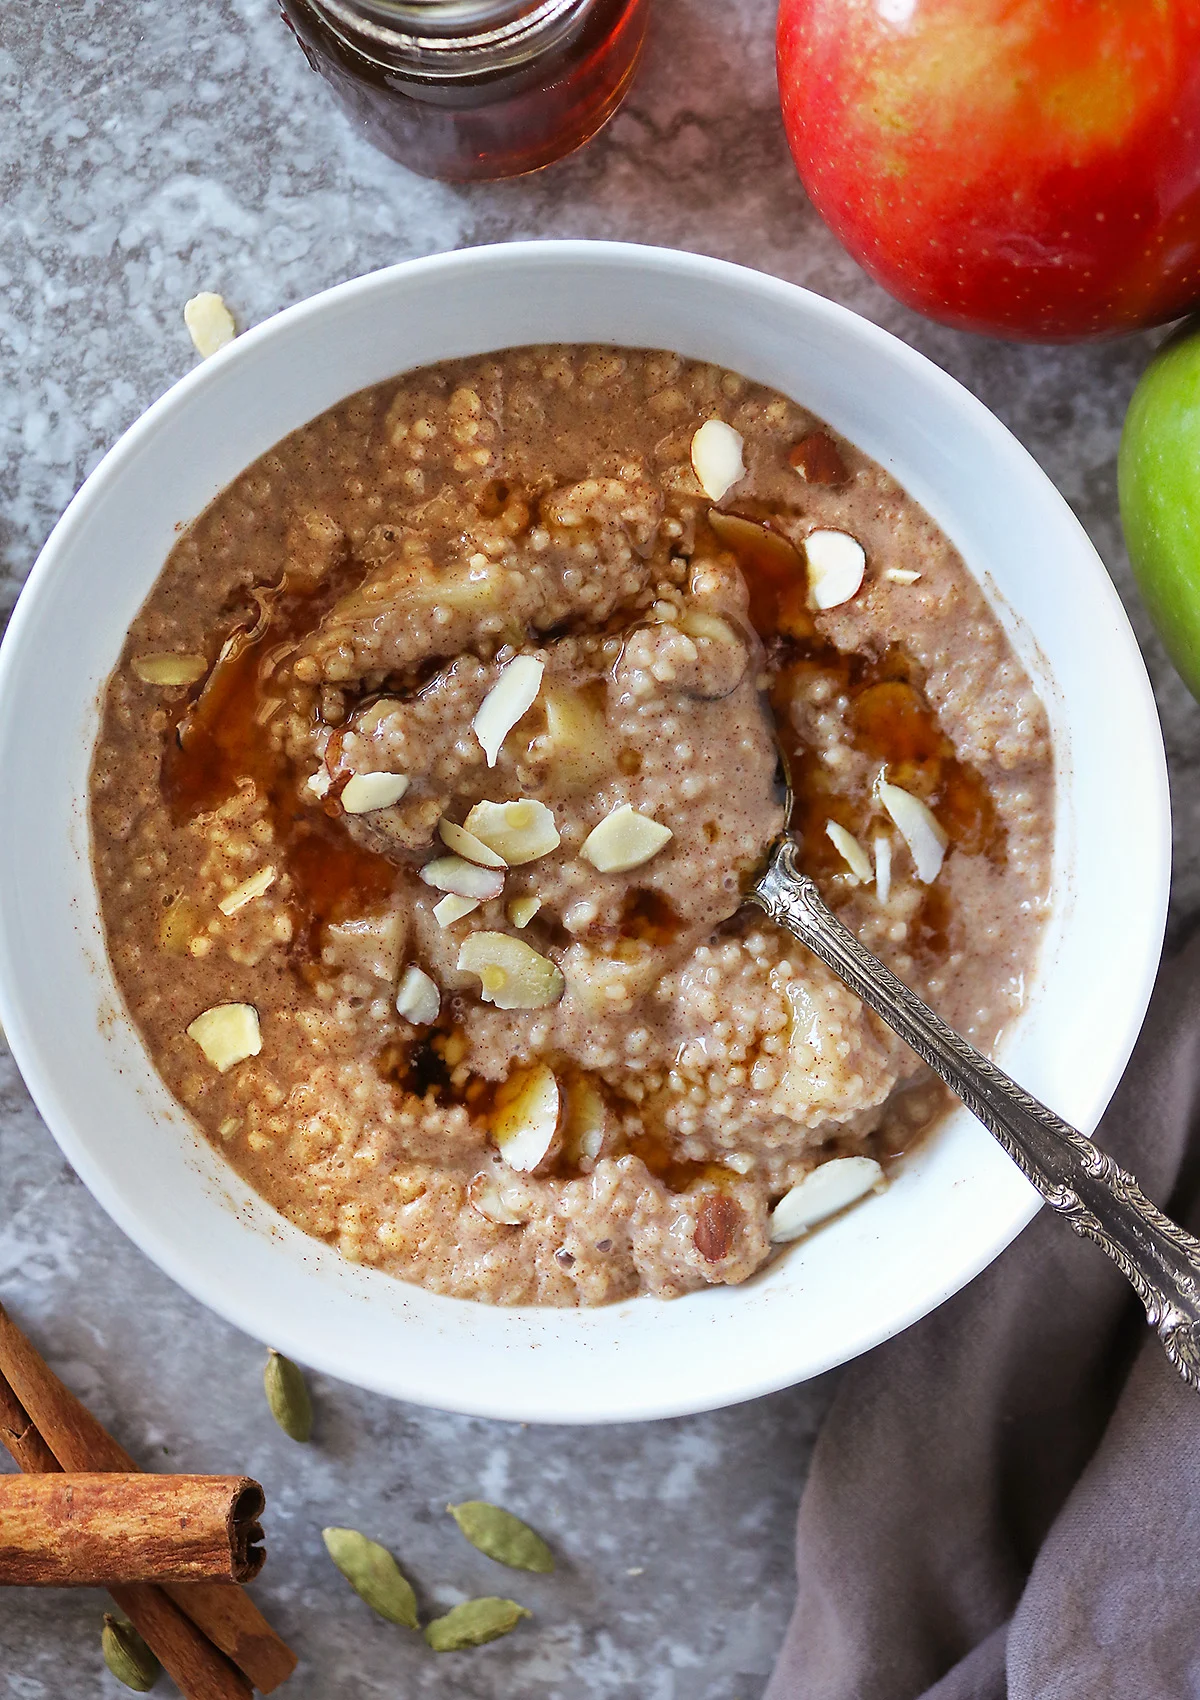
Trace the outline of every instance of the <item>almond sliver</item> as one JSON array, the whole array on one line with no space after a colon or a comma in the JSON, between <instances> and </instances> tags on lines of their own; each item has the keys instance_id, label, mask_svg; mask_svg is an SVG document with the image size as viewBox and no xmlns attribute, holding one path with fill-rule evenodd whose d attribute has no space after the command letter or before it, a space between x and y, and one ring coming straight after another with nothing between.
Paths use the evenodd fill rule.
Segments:
<instances>
[{"instance_id":1,"label":"almond sliver","mask_svg":"<svg viewBox=\"0 0 1200 1700\"><path fill-rule=\"evenodd\" d=\"M870 861L858 840L844 827L839 823L831 819L826 823L826 833L846 863L854 877L861 883L870 883L872 876L872 869Z\"/></svg>"},{"instance_id":2,"label":"almond sliver","mask_svg":"<svg viewBox=\"0 0 1200 1700\"><path fill-rule=\"evenodd\" d=\"M881 1186L884 1176L881 1166L873 1159L862 1157L833 1158L821 1164L806 1175L784 1195L772 1211L769 1221L771 1243L786 1243L799 1237L811 1227L846 1208Z\"/></svg>"},{"instance_id":3,"label":"almond sliver","mask_svg":"<svg viewBox=\"0 0 1200 1700\"><path fill-rule=\"evenodd\" d=\"M946 833L929 808L921 799L881 778L876 789L880 801L907 844L913 859L918 879L923 883L930 884L940 872L948 842Z\"/></svg>"},{"instance_id":4,"label":"almond sliver","mask_svg":"<svg viewBox=\"0 0 1200 1700\"><path fill-rule=\"evenodd\" d=\"M409 965L399 981L395 1003L397 1013L414 1024L429 1025L436 1021L440 1012L440 995L437 985L428 974L417 965Z\"/></svg>"},{"instance_id":5,"label":"almond sliver","mask_svg":"<svg viewBox=\"0 0 1200 1700\"><path fill-rule=\"evenodd\" d=\"M473 833L443 816L438 825L439 834L449 849L459 856L480 866L495 869L504 869L507 865L506 861Z\"/></svg>"},{"instance_id":6,"label":"almond sliver","mask_svg":"<svg viewBox=\"0 0 1200 1700\"><path fill-rule=\"evenodd\" d=\"M247 904L263 895L276 879L276 870L272 865L258 871L230 891L218 904L220 911L227 916L231 916Z\"/></svg>"},{"instance_id":7,"label":"almond sliver","mask_svg":"<svg viewBox=\"0 0 1200 1700\"><path fill-rule=\"evenodd\" d=\"M804 541L810 600L818 610L826 610L850 600L861 587L865 571L865 551L857 539L842 530L818 529L808 534Z\"/></svg>"},{"instance_id":8,"label":"almond sliver","mask_svg":"<svg viewBox=\"0 0 1200 1700\"><path fill-rule=\"evenodd\" d=\"M510 1168L526 1173L536 1168L547 1155L556 1133L560 1114L561 1095L557 1080L548 1065L540 1064L511 1077L498 1091L490 1127L492 1140Z\"/></svg>"},{"instance_id":9,"label":"almond sliver","mask_svg":"<svg viewBox=\"0 0 1200 1700\"><path fill-rule=\"evenodd\" d=\"M448 894L433 906L433 914L439 926L445 929L480 907L478 899L452 894Z\"/></svg>"},{"instance_id":10,"label":"almond sliver","mask_svg":"<svg viewBox=\"0 0 1200 1700\"><path fill-rule=\"evenodd\" d=\"M352 775L343 788L339 799L344 812L354 815L368 813L392 806L403 798L409 787L409 779L405 775L382 772L371 772Z\"/></svg>"},{"instance_id":11,"label":"almond sliver","mask_svg":"<svg viewBox=\"0 0 1200 1700\"><path fill-rule=\"evenodd\" d=\"M434 859L419 871L421 881L437 890L480 901L487 901L500 895L504 884L504 873L490 868L483 868L455 854Z\"/></svg>"},{"instance_id":12,"label":"almond sliver","mask_svg":"<svg viewBox=\"0 0 1200 1700\"><path fill-rule=\"evenodd\" d=\"M591 831L581 847L580 855L600 872L625 872L642 865L659 852L673 837L671 830L653 819L634 810L630 804L624 804L614 809Z\"/></svg>"},{"instance_id":13,"label":"almond sliver","mask_svg":"<svg viewBox=\"0 0 1200 1700\"><path fill-rule=\"evenodd\" d=\"M518 655L503 668L497 680L485 697L472 722L472 728L485 754L488 767L495 767L500 750L508 734L528 711L538 695L544 670L544 662L532 656Z\"/></svg>"},{"instance_id":14,"label":"almond sliver","mask_svg":"<svg viewBox=\"0 0 1200 1700\"><path fill-rule=\"evenodd\" d=\"M535 799L522 798L502 803L482 801L474 805L466 817L467 830L501 858L501 865L519 866L540 858L558 847L560 839L551 810Z\"/></svg>"},{"instance_id":15,"label":"almond sliver","mask_svg":"<svg viewBox=\"0 0 1200 1700\"><path fill-rule=\"evenodd\" d=\"M706 496L718 503L745 475L743 452L744 441L740 433L723 421L712 418L700 426L692 438L690 456L693 470Z\"/></svg>"}]
</instances>

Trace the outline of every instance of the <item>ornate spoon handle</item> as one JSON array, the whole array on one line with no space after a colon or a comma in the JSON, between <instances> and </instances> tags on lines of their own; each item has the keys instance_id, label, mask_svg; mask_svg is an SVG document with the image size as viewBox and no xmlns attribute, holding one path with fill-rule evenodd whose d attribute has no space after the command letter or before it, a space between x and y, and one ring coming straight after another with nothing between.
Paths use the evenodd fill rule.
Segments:
<instances>
[{"instance_id":1,"label":"ornate spoon handle","mask_svg":"<svg viewBox=\"0 0 1200 1700\"><path fill-rule=\"evenodd\" d=\"M776 844L766 869L747 895L775 921L788 929L870 1006L948 1085L997 1140L1046 1201L1080 1234L1098 1243L1133 1285L1170 1359L1188 1383L1200 1390L1200 1242L1157 1209L1143 1194L1134 1177L1017 1084L942 1021L853 936L825 905L814 882L798 869L794 844L785 839Z\"/></svg>"}]
</instances>

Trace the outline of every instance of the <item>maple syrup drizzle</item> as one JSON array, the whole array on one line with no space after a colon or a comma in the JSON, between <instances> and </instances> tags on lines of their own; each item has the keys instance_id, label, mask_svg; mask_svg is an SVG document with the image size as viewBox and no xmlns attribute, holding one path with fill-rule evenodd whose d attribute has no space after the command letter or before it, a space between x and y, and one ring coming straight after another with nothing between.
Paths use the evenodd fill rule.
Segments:
<instances>
[{"instance_id":1,"label":"maple syrup drizzle","mask_svg":"<svg viewBox=\"0 0 1200 1700\"><path fill-rule=\"evenodd\" d=\"M271 716L284 708L283 666L334 603L362 576L362 567L346 560L315 586L282 584L255 592L261 611L257 624L233 629L201 688L184 699L164 734L159 783L174 824L181 825L230 801L243 781L251 780L267 804L280 860L293 883L294 960L301 973L316 959L324 926L380 909L394 896L400 871L385 855L356 843L335 810L303 804L297 792L297 776L266 730Z\"/></svg>"}]
</instances>

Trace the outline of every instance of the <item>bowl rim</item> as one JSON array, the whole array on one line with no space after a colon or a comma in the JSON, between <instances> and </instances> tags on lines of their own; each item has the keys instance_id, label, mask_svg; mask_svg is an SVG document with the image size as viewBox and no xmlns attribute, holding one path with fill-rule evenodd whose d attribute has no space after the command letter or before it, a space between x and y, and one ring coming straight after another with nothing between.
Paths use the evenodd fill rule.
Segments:
<instances>
[{"instance_id":1,"label":"bowl rim","mask_svg":"<svg viewBox=\"0 0 1200 1700\"><path fill-rule=\"evenodd\" d=\"M1126 1038L1096 1071L1092 1095L1101 1111L1124 1070L1152 991L1166 918L1170 873L1170 802L1161 732L1151 687L1120 599L1086 533L1042 469L983 402L919 351L849 308L770 274L687 251L628 243L564 239L499 244L406 260L333 286L280 311L180 378L127 429L83 482L49 535L22 590L0 648L0 720L13 711L10 698L20 653L76 532L87 524L91 505L141 452L166 418L206 386L221 383L230 363L248 360L262 344L406 280L476 270L497 276L537 263L640 266L659 278L686 273L695 281L723 281L798 308L816 325L835 326L902 368L1027 462L1030 475L1051 491L1096 562L1095 589L1127 640L1139 699L1128 708L1138 721L1138 744L1157 805L1148 829L1158 834L1147 855L1152 879L1145 908L1154 921L1146 935L1140 978L1129 990ZM741 1402L809 1378L903 1330L953 1294L996 1258L1036 1213L1041 1204L1031 1189L1009 1211L1006 1227L958 1263L951 1278L894 1310L870 1340L797 1372L784 1360L732 1388L717 1385L708 1401L628 1398L611 1411L547 1411L544 1398L530 1406L464 1393L451 1404L338 1355L306 1346L303 1326L271 1327L272 1341L314 1367L393 1397L489 1417L556 1422L630 1421L685 1414ZM264 1317L250 1297L235 1303L229 1294L213 1295L213 1281L116 1186L89 1149L58 1089L51 1045L25 1021L20 966L11 947L4 892L0 888L0 1014L14 1059L43 1118L64 1154L106 1212L152 1261L194 1297L254 1337L264 1338Z\"/></svg>"}]
</instances>

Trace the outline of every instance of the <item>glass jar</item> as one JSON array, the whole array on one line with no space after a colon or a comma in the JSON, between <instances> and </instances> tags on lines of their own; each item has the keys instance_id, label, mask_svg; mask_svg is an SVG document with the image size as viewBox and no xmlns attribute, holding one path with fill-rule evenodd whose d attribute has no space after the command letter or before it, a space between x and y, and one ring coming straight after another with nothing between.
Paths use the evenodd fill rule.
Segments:
<instances>
[{"instance_id":1,"label":"glass jar","mask_svg":"<svg viewBox=\"0 0 1200 1700\"><path fill-rule=\"evenodd\" d=\"M313 68L329 82L341 104L373 144L421 175L459 181L501 178L533 171L574 150L595 133L618 107L632 80L644 37L649 0L280 0L281 9Z\"/></svg>"}]
</instances>

